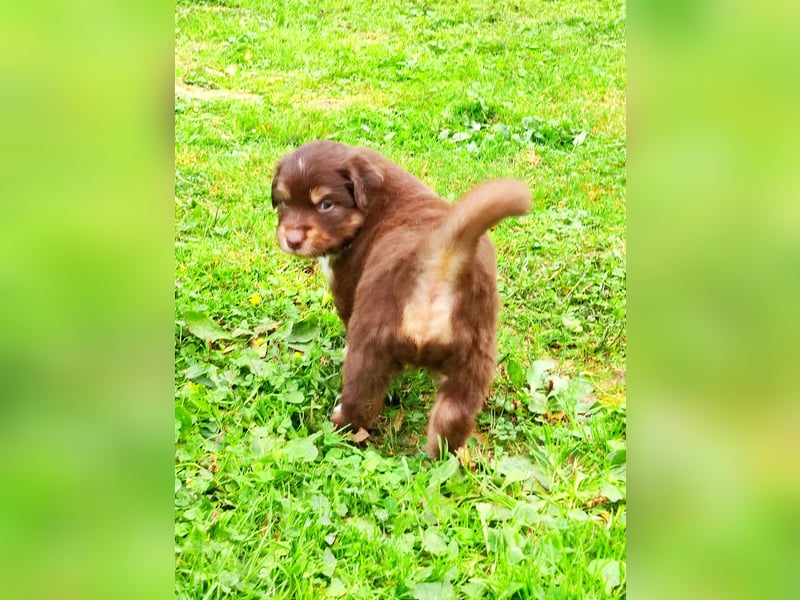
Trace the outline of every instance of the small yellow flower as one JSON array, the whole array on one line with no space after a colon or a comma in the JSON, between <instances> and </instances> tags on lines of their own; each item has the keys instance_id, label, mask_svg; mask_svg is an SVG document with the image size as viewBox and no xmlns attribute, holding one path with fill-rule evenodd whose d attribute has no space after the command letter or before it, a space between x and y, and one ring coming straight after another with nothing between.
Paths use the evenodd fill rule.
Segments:
<instances>
[{"instance_id":1,"label":"small yellow flower","mask_svg":"<svg viewBox=\"0 0 800 600\"><path fill-rule=\"evenodd\" d=\"M262 301L262 296L259 294L254 294L250 297L250 301L251 305L255 306L261 303Z\"/></svg>"}]
</instances>

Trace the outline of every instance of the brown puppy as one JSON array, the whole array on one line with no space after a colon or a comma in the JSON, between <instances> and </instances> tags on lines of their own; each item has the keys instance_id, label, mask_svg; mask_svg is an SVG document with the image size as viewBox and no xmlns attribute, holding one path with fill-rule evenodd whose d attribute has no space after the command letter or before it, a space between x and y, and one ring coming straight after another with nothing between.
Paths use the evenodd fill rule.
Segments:
<instances>
[{"instance_id":1,"label":"brown puppy","mask_svg":"<svg viewBox=\"0 0 800 600\"><path fill-rule=\"evenodd\" d=\"M526 214L530 208L530 193L524 184L513 180L495 180L478 185L454 205L443 200L411 174L371 149L356 148L330 141L314 141L285 156L277 166L272 185L272 204L278 211L277 239L282 250L299 256L319 258L328 275L337 311L346 326L347 339L342 396L331 417L336 426L352 425L353 431L372 426L382 407L384 394L390 379L408 365L427 368L440 375L437 399L430 415L426 451L433 457L440 457L445 448L453 451L466 443L489 388L496 365L496 319L499 305L494 250L485 231L506 216Z\"/></svg>"}]
</instances>

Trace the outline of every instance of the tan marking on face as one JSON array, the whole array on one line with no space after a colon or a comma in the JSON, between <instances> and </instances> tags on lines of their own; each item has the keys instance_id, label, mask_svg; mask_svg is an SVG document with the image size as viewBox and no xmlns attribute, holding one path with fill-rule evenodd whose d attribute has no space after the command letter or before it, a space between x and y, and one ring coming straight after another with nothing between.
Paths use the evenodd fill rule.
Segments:
<instances>
[{"instance_id":1,"label":"tan marking on face","mask_svg":"<svg viewBox=\"0 0 800 600\"><path fill-rule=\"evenodd\" d=\"M315 227L313 227L307 231L307 244L309 247L310 255L316 256L316 255L320 254L326 250L331 241L330 237L322 230Z\"/></svg>"},{"instance_id":2,"label":"tan marking on face","mask_svg":"<svg viewBox=\"0 0 800 600\"><path fill-rule=\"evenodd\" d=\"M285 252L290 254L294 254L294 252L288 245L286 238L286 230L285 226L281 223L279 223L276 231L278 243L281 250Z\"/></svg>"},{"instance_id":3,"label":"tan marking on face","mask_svg":"<svg viewBox=\"0 0 800 600\"><path fill-rule=\"evenodd\" d=\"M359 212L353 212L347 219L346 223L347 225L346 229L351 233L355 233L363 224L365 219L363 214Z\"/></svg>"},{"instance_id":4,"label":"tan marking on face","mask_svg":"<svg viewBox=\"0 0 800 600\"><path fill-rule=\"evenodd\" d=\"M289 190L284 180L279 180L276 185L276 191L281 198L279 199L287 201L290 199L290 195Z\"/></svg>"},{"instance_id":5,"label":"tan marking on face","mask_svg":"<svg viewBox=\"0 0 800 600\"><path fill-rule=\"evenodd\" d=\"M325 196L329 195L332 191L332 189L328 187L324 186L318 186L310 189L309 194L309 198L311 202L315 205L319 204Z\"/></svg>"},{"instance_id":6,"label":"tan marking on face","mask_svg":"<svg viewBox=\"0 0 800 600\"><path fill-rule=\"evenodd\" d=\"M283 251L297 256L306 257L315 257L324 253L330 243L330 239L325 234L322 230L312 227L304 231L304 240L302 244L299 248L294 249L290 247L287 241L287 237L289 232L292 228L280 222L277 228L277 237L279 246Z\"/></svg>"}]
</instances>

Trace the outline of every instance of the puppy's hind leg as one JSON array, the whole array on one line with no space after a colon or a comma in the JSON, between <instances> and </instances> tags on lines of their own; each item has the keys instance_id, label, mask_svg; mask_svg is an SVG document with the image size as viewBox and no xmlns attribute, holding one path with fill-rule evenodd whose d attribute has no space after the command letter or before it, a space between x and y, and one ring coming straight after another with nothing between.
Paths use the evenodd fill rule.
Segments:
<instances>
[{"instance_id":1,"label":"puppy's hind leg","mask_svg":"<svg viewBox=\"0 0 800 600\"><path fill-rule=\"evenodd\" d=\"M369 429L377 418L381 410L386 389L392 377L398 370L398 366L382 352L378 349L366 347L349 346L344 363L344 382L341 400L334 409L331 419L337 427L351 426L354 433L360 428Z\"/></svg>"},{"instance_id":2,"label":"puppy's hind leg","mask_svg":"<svg viewBox=\"0 0 800 600\"><path fill-rule=\"evenodd\" d=\"M454 452L465 444L473 431L476 416L481 410L491 379L491 369L479 369L475 371L464 371L451 375L439 388L434 406L430 413L426 449L430 457L434 459L442 458L447 452Z\"/></svg>"}]
</instances>

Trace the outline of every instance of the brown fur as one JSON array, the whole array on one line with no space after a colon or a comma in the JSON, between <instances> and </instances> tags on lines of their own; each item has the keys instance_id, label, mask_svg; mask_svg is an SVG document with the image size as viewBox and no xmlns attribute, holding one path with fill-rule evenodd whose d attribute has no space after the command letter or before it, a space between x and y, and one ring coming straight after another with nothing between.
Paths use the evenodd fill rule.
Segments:
<instances>
[{"instance_id":1,"label":"brown fur","mask_svg":"<svg viewBox=\"0 0 800 600\"><path fill-rule=\"evenodd\" d=\"M470 436L496 368L496 319L499 306L493 245L484 232L504 217L528 213L531 195L525 185L515 180L494 180L476 186L454 205L444 201L414 176L371 149L351 147L326 140L307 144L280 160L272 183L272 200L279 213L277 240L284 251L306 257L328 257L330 282L336 308L347 329L343 395L332 416L335 425L369 429L379 414L388 382L406 366L425 367L441 375L436 401L430 415L426 451L436 458L443 449L459 449Z\"/></svg>"}]
</instances>

